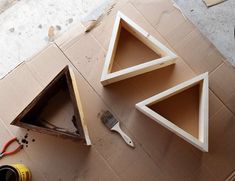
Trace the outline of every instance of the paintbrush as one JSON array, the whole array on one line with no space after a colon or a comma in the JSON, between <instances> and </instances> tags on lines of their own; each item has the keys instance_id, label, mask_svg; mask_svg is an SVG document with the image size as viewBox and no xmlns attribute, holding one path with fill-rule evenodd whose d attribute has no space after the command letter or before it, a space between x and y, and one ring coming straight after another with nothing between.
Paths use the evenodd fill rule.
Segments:
<instances>
[{"instance_id":1,"label":"paintbrush","mask_svg":"<svg viewBox=\"0 0 235 181\"><path fill-rule=\"evenodd\" d=\"M119 121L116 119L115 118L109 111L106 111L102 112L100 119L101 119L101 120L107 128L108 128L112 131L115 131L119 133L124 140L129 146L134 147L134 144L132 140L121 130Z\"/></svg>"}]
</instances>

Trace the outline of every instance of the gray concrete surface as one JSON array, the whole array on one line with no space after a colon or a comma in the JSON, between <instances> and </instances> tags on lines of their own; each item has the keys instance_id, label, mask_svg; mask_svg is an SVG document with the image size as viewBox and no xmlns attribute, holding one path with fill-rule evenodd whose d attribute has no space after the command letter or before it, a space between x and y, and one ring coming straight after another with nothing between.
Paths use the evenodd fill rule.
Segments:
<instances>
[{"instance_id":1,"label":"gray concrete surface","mask_svg":"<svg viewBox=\"0 0 235 181\"><path fill-rule=\"evenodd\" d=\"M0 0L0 13L4 12L5 10L13 5L14 5L15 2L16 4L17 0Z\"/></svg>"},{"instance_id":2,"label":"gray concrete surface","mask_svg":"<svg viewBox=\"0 0 235 181\"><path fill-rule=\"evenodd\" d=\"M235 40L234 36L235 16L235 0L228 0L224 2L209 8L207 8L205 4L200 0L173 0L178 5L185 16L190 19L205 36L211 41L229 62L235 67Z\"/></svg>"},{"instance_id":3,"label":"gray concrete surface","mask_svg":"<svg viewBox=\"0 0 235 181\"><path fill-rule=\"evenodd\" d=\"M111 0L39 0L41 1L34 0L0 0L0 56L1 54L0 63L0 80L18 65L32 56L37 53L50 43L48 36L48 30L52 25L55 29L55 39L75 25L79 23L84 19L94 18L102 13Z\"/></svg>"}]
</instances>

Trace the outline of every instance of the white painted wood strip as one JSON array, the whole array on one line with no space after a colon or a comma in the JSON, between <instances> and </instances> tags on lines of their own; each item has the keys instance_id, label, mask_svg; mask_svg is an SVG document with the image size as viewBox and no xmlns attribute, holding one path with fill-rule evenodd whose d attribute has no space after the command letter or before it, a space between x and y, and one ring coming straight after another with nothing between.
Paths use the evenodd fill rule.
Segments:
<instances>
[{"instance_id":1,"label":"white painted wood strip","mask_svg":"<svg viewBox=\"0 0 235 181\"><path fill-rule=\"evenodd\" d=\"M153 96L140 102L136 104L136 108L147 116L171 131L204 152L208 152L208 97L208 73L205 73L200 75L182 83L163 92ZM147 107L148 106L152 105L155 103L168 98L169 97L181 92L195 85L200 83L201 87L199 103L199 137L198 139L193 136L182 129L156 112Z\"/></svg>"},{"instance_id":2,"label":"white painted wood strip","mask_svg":"<svg viewBox=\"0 0 235 181\"><path fill-rule=\"evenodd\" d=\"M175 63L177 56L169 49L143 29L122 13L118 11L114 25L113 31L104 65L101 78L101 82L104 86L112 83L132 77L155 70ZM114 58L115 55L121 28L125 22L125 28L143 43L154 51L162 57L158 59L153 60L149 60L149 61L144 63L127 68L111 73L111 69L113 64Z\"/></svg>"},{"instance_id":3,"label":"white painted wood strip","mask_svg":"<svg viewBox=\"0 0 235 181\"><path fill-rule=\"evenodd\" d=\"M89 135L87 125L84 114L81 102L81 100L78 87L74 73L72 69L73 68L69 68L69 70L72 82L74 92L76 100L76 101L79 111L82 127L84 134L86 144L89 146L91 145L91 141Z\"/></svg>"}]
</instances>

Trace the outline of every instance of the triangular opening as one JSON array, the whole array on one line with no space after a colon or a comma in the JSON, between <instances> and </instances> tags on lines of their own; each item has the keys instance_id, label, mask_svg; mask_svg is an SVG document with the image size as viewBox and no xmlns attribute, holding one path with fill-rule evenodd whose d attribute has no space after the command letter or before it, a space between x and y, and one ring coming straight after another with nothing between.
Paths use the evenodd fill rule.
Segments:
<instances>
[{"instance_id":1,"label":"triangular opening","mask_svg":"<svg viewBox=\"0 0 235 181\"><path fill-rule=\"evenodd\" d=\"M79 134L79 130L76 129L72 124L72 118L74 114L73 106L71 100L65 75L63 75L50 87L50 91L45 92L43 96L38 101L36 105L30 109L20 121L20 122L42 127L53 129L56 131L63 131L74 135Z\"/></svg>"},{"instance_id":2,"label":"triangular opening","mask_svg":"<svg viewBox=\"0 0 235 181\"><path fill-rule=\"evenodd\" d=\"M155 52L150 48L131 33L124 27L122 25L121 29L116 52L114 56L114 62L112 67L109 71L109 73L114 72L130 67L144 63L155 59L159 59L161 56ZM126 22L122 22L122 24L124 23Z\"/></svg>"},{"instance_id":3,"label":"triangular opening","mask_svg":"<svg viewBox=\"0 0 235 181\"><path fill-rule=\"evenodd\" d=\"M104 86L118 81L132 77L164 67L175 63L177 56L169 49L143 29L130 19L120 12L118 12L116 18L114 25L112 34L102 73L101 82Z\"/></svg>"},{"instance_id":4,"label":"triangular opening","mask_svg":"<svg viewBox=\"0 0 235 181\"><path fill-rule=\"evenodd\" d=\"M178 85L158 94L136 104L136 108L147 116L171 131L196 147L203 151L208 152L208 88L208 73L204 73Z\"/></svg>"},{"instance_id":5,"label":"triangular opening","mask_svg":"<svg viewBox=\"0 0 235 181\"><path fill-rule=\"evenodd\" d=\"M85 139L86 143L90 145L90 142L87 130L84 126L84 122L82 109L80 103L80 97L75 93L78 92L75 82L74 75L67 65L48 85L17 117L11 124L41 132L62 137L67 137L77 139Z\"/></svg>"},{"instance_id":6,"label":"triangular opening","mask_svg":"<svg viewBox=\"0 0 235 181\"><path fill-rule=\"evenodd\" d=\"M153 104L148 106L148 107L176 125L187 132L193 136L199 139L199 101L200 85L198 84L196 85L183 91L165 99Z\"/></svg>"}]
</instances>

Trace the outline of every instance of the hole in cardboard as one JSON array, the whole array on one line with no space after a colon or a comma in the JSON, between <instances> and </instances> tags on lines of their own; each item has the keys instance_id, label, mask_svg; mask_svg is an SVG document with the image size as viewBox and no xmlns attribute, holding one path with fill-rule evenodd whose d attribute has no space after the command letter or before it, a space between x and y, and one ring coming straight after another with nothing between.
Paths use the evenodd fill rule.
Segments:
<instances>
[{"instance_id":1,"label":"hole in cardboard","mask_svg":"<svg viewBox=\"0 0 235 181\"><path fill-rule=\"evenodd\" d=\"M117 44L117 46L113 61L113 65L109 71L109 73L115 72L120 70L123 69L127 68L140 64L156 59L161 58L161 56L155 52L141 41L137 37L135 31L128 25L125 22L121 21L120 28L119 32L120 34Z\"/></svg>"},{"instance_id":2,"label":"hole in cardboard","mask_svg":"<svg viewBox=\"0 0 235 181\"><path fill-rule=\"evenodd\" d=\"M197 84L189 88L167 98L158 102L151 104L153 105L148 105L148 107L176 125L190 134L197 138L199 137L199 105L200 99L201 85Z\"/></svg>"}]
</instances>

